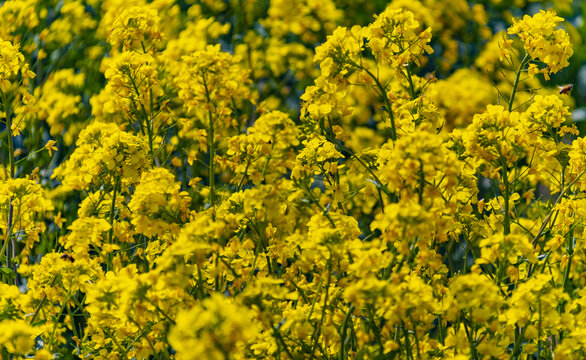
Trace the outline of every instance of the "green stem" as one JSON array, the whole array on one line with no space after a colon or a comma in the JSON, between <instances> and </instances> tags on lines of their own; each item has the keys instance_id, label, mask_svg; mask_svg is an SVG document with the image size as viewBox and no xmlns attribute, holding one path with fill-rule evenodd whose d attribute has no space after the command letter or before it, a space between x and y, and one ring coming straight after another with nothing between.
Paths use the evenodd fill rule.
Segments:
<instances>
[{"instance_id":1,"label":"green stem","mask_svg":"<svg viewBox=\"0 0 586 360\"><path fill-rule=\"evenodd\" d=\"M151 120L150 122L148 118L144 121L146 122L147 133L149 146L149 150L153 164L156 163L155 158L155 156L153 146L153 135L152 122Z\"/></svg>"},{"instance_id":2,"label":"green stem","mask_svg":"<svg viewBox=\"0 0 586 360\"><path fill-rule=\"evenodd\" d=\"M269 155L268 154L266 162L263 168L262 174L263 180L264 180L269 163L271 159L274 147L274 146L276 142L275 136L274 135L271 141L271 147Z\"/></svg>"},{"instance_id":3,"label":"green stem","mask_svg":"<svg viewBox=\"0 0 586 360\"><path fill-rule=\"evenodd\" d=\"M397 138L397 133L395 123L394 115L392 111L392 106L390 100L386 94L386 90L384 86L380 82L378 78L369 70L365 67L356 63L351 61L351 64L364 71L373 79L380 93L379 95L385 103L385 106L390 117L391 127L391 138L394 142Z\"/></svg>"},{"instance_id":4,"label":"green stem","mask_svg":"<svg viewBox=\"0 0 586 360\"><path fill-rule=\"evenodd\" d=\"M438 324L439 338L442 345L445 345L445 338L443 332L443 321L441 316L439 316L438 319Z\"/></svg>"},{"instance_id":5,"label":"green stem","mask_svg":"<svg viewBox=\"0 0 586 360\"><path fill-rule=\"evenodd\" d=\"M121 345L117 340L113 334L103 329L102 330L103 332L106 336L107 337L111 339L118 348L121 353L120 359L121 357L121 359L125 357L128 351L129 350L124 349Z\"/></svg>"},{"instance_id":6,"label":"green stem","mask_svg":"<svg viewBox=\"0 0 586 360\"><path fill-rule=\"evenodd\" d=\"M513 109L513 105L515 96L517 92L521 73L524 67L527 63L529 59L529 55L525 53L525 55L520 64L519 63L519 67L517 70L515 79L511 95L509 99L508 110L510 113Z\"/></svg>"},{"instance_id":7,"label":"green stem","mask_svg":"<svg viewBox=\"0 0 586 360\"><path fill-rule=\"evenodd\" d=\"M332 228L336 228L334 221L332 219L329 214L319 202L319 201L313 193L309 187L310 186L304 185L305 189L310 198L310 199L318 208L327 219L329 222Z\"/></svg>"},{"instance_id":8,"label":"green stem","mask_svg":"<svg viewBox=\"0 0 586 360\"><path fill-rule=\"evenodd\" d=\"M406 66L406 77L408 81L410 88L410 89L411 100L414 100L416 96L416 94L412 78L412 74L411 71L410 66Z\"/></svg>"},{"instance_id":9,"label":"green stem","mask_svg":"<svg viewBox=\"0 0 586 360\"><path fill-rule=\"evenodd\" d=\"M117 193L120 189L120 180L118 177L115 182L111 201L112 201L110 210L109 219L110 228L108 236L109 242L108 240L109 245L113 243L114 223L115 212L116 206L116 201ZM107 268L113 269L112 260L112 254L108 252L107 257Z\"/></svg>"},{"instance_id":10,"label":"green stem","mask_svg":"<svg viewBox=\"0 0 586 360\"><path fill-rule=\"evenodd\" d=\"M419 205L422 205L423 201L423 194L424 190L425 182L423 163L421 159L419 159L419 170L420 174L419 179L418 200Z\"/></svg>"},{"instance_id":11,"label":"green stem","mask_svg":"<svg viewBox=\"0 0 586 360\"><path fill-rule=\"evenodd\" d=\"M546 227L549 222L557 204L561 199L564 194L586 173L586 169L578 175L574 180L567 185L565 189L561 187L561 191L552 205L550 211L544 220L537 234L533 239L532 244L534 244L541 236L545 231ZM550 227L554 225L551 223ZM554 220L555 223L555 217Z\"/></svg>"},{"instance_id":12,"label":"green stem","mask_svg":"<svg viewBox=\"0 0 586 360\"><path fill-rule=\"evenodd\" d=\"M77 326L75 320L75 315L68 306L67 308L67 312L71 320L71 325L74 336L81 340L81 338L77 330Z\"/></svg>"},{"instance_id":13,"label":"green stem","mask_svg":"<svg viewBox=\"0 0 586 360\"><path fill-rule=\"evenodd\" d=\"M158 162L155 159L155 154L153 144L153 140L154 136L153 131L153 116L152 118L153 111L152 92L152 88L149 87L149 94L150 98L149 105L149 110L148 114L145 113L145 126L147 130L148 141L149 145L149 151L152 163L158 166Z\"/></svg>"},{"instance_id":14,"label":"green stem","mask_svg":"<svg viewBox=\"0 0 586 360\"><path fill-rule=\"evenodd\" d=\"M204 289L203 278L202 274L201 267L198 263L197 265L197 269L198 275L197 283L199 298L201 301L204 297Z\"/></svg>"},{"instance_id":15,"label":"green stem","mask_svg":"<svg viewBox=\"0 0 586 360\"><path fill-rule=\"evenodd\" d=\"M467 324L466 319L464 319L463 322L464 328L469 342L471 354L472 354L472 358L475 360L479 359L478 358L475 346L474 340L471 335Z\"/></svg>"},{"instance_id":16,"label":"green stem","mask_svg":"<svg viewBox=\"0 0 586 360\"><path fill-rule=\"evenodd\" d=\"M376 182L377 188L379 191L379 203L380 201L382 211L384 212L384 203L380 191L384 192L388 197L390 201L395 202L398 200L395 194L391 193L385 185L383 185L381 181L371 168L358 156L349 148L339 142L335 142L336 146L340 147L343 150L349 153L351 157L355 159L368 171Z\"/></svg>"},{"instance_id":17,"label":"green stem","mask_svg":"<svg viewBox=\"0 0 586 360\"><path fill-rule=\"evenodd\" d=\"M348 357L344 356L345 352L346 339L349 320L355 308L356 307L352 304L349 308L343 321L342 325L341 336L340 345L339 360L344 360Z\"/></svg>"},{"instance_id":18,"label":"green stem","mask_svg":"<svg viewBox=\"0 0 586 360\"><path fill-rule=\"evenodd\" d=\"M34 326L35 325L34 323L39 313L46 301L47 297L47 295L45 294L39 305L34 313L32 318L30 322L30 324ZM57 276L54 276L49 286L49 287L53 287L57 279Z\"/></svg>"},{"instance_id":19,"label":"green stem","mask_svg":"<svg viewBox=\"0 0 586 360\"><path fill-rule=\"evenodd\" d=\"M106 333L106 330L101 330L108 336L112 339L122 352L122 356L119 357L123 359L125 356L130 350L134 344L135 343L144 336L148 329L145 329L140 333L123 349L119 344L115 338L113 338L111 334Z\"/></svg>"},{"instance_id":20,"label":"green stem","mask_svg":"<svg viewBox=\"0 0 586 360\"><path fill-rule=\"evenodd\" d=\"M413 356L411 346L408 335L408 331L406 330L404 326L401 328L403 329L404 337L405 348L407 357L407 359L414 359Z\"/></svg>"},{"instance_id":21,"label":"green stem","mask_svg":"<svg viewBox=\"0 0 586 360\"><path fill-rule=\"evenodd\" d=\"M375 317L375 302L366 304L366 313L368 322L367 323L372 331L376 342L380 350L380 355L384 354L384 346L383 344L379 325L377 325Z\"/></svg>"},{"instance_id":22,"label":"green stem","mask_svg":"<svg viewBox=\"0 0 586 360\"><path fill-rule=\"evenodd\" d=\"M573 255L574 251L574 243L573 239L574 235L572 229L568 235L567 245L568 249L568 261L564 274L562 288L563 289L568 293L570 293L568 284L570 273L572 262Z\"/></svg>"},{"instance_id":23,"label":"green stem","mask_svg":"<svg viewBox=\"0 0 586 360\"><path fill-rule=\"evenodd\" d=\"M504 235L508 235L510 232L510 218L509 211L510 203L509 205L510 192L510 188L508 178L508 172L507 163L505 159L501 156L502 162L501 160L502 174L502 179L504 187L504 192L503 196L504 200L504 224L503 222L504 230Z\"/></svg>"},{"instance_id":24,"label":"green stem","mask_svg":"<svg viewBox=\"0 0 586 360\"><path fill-rule=\"evenodd\" d=\"M541 360L541 347L542 347L541 343L542 329L542 315L541 298L537 295L538 309L539 318L538 325L538 335L537 339L538 345L537 360Z\"/></svg>"},{"instance_id":25,"label":"green stem","mask_svg":"<svg viewBox=\"0 0 586 360\"><path fill-rule=\"evenodd\" d=\"M522 341L526 327L525 327L521 329L517 326L515 328L515 336L514 347L510 357L511 360L514 360L517 356L520 351L520 349Z\"/></svg>"},{"instance_id":26,"label":"green stem","mask_svg":"<svg viewBox=\"0 0 586 360\"><path fill-rule=\"evenodd\" d=\"M52 347L57 327L60 323L60 319L67 307L67 303L69 302L69 298L72 296L71 292L71 288L67 293L61 305L61 309L58 314L54 319L53 329L52 329L50 337L48 343L50 349L54 348Z\"/></svg>"},{"instance_id":27,"label":"green stem","mask_svg":"<svg viewBox=\"0 0 586 360\"><path fill-rule=\"evenodd\" d=\"M283 345L283 349L290 359L294 359L294 358L288 347L283 338L278 327L274 327L273 325L273 333L277 341L277 344L279 344L279 342Z\"/></svg>"},{"instance_id":28,"label":"green stem","mask_svg":"<svg viewBox=\"0 0 586 360\"><path fill-rule=\"evenodd\" d=\"M241 178L237 187L237 191L240 191L243 185L243 183L250 165L252 161L252 157L250 156L249 155L246 166Z\"/></svg>"},{"instance_id":29,"label":"green stem","mask_svg":"<svg viewBox=\"0 0 586 360\"><path fill-rule=\"evenodd\" d=\"M413 320L411 315L409 315L409 318L413 327L415 343L416 348L417 352L417 356L419 360L421 360L421 355L420 351L419 340L417 334L416 326L414 321Z\"/></svg>"},{"instance_id":30,"label":"green stem","mask_svg":"<svg viewBox=\"0 0 586 360\"><path fill-rule=\"evenodd\" d=\"M128 319L131 322L135 324L140 332L144 334L143 336L150 348L153 353L152 355L153 357L157 356L158 353L155 348L152 342L147 335L146 337L146 331L143 331L143 330L140 325L137 321L133 319L129 316ZM148 330L152 330L150 326L147 326ZM112 335L115 336L115 334Z\"/></svg>"},{"instance_id":31,"label":"green stem","mask_svg":"<svg viewBox=\"0 0 586 360\"><path fill-rule=\"evenodd\" d=\"M111 202L111 205L109 217L110 230L109 231L109 243L111 244L113 241L113 232L116 203L117 192L119 191L120 183L120 179L116 179L114 186Z\"/></svg>"},{"instance_id":32,"label":"green stem","mask_svg":"<svg viewBox=\"0 0 586 360\"><path fill-rule=\"evenodd\" d=\"M208 178L210 190L209 199L210 207L214 207L214 183L215 179L214 162L215 153L214 130L213 117L211 109L211 102L210 93L208 88L206 78L203 74L203 84L205 91L207 103L208 113L208 141L209 155Z\"/></svg>"},{"instance_id":33,"label":"green stem","mask_svg":"<svg viewBox=\"0 0 586 360\"><path fill-rule=\"evenodd\" d=\"M150 124L152 123L149 118L149 114L146 109L143 103L137 100L140 106L144 116L145 126L147 130L147 133L149 145L149 151L152 160L154 164L153 138L152 129ZM140 94L137 86L133 77L129 73L127 75L132 85L137 98L138 99L140 98ZM139 125L142 130L142 123L139 119Z\"/></svg>"},{"instance_id":34,"label":"green stem","mask_svg":"<svg viewBox=\"0 0 586 360\"><path fill-rule=\"evenodd\" d=\"M325 291L324 302L322 308L322 313L318 324L314 333L314 339L310 359L314 358L316 347L319 341L321 330L325 317L327 309L327 305L329 293L329 289L331 282L332 258L331 253L327 263L327 278Z\"/></svg>"},{"instance_id":35,"label":"green stem","mask_svg":"<svg viewBox=\"0 0 586 360\"><path fill-rule=\"evenodd\" d=\"M152 305L154 306L157 311L158 312L167 320L172 324L174 325L176 324L175 320L174 320L165 312L154 302L152 300L148 299L147 301Z\"/></svg>"},{"instance_id":36,"label":"green stem","mask_svg":"<svg viewBox=\"0 0 586 360\"><path fill-rule=\"evenodd\" d=\"M557 204L561 199L564 194L586 173L586 171L583 171L571 182L564 188L565 178L562 171L562 178L560 190L560 194L559 194L551 207L550 211L544 220L537 234L533 239L532 244L534 245L544 232L547 225L550 221L552 215ZM527 277L529 278L532 273L533 269L533 264L530 262ZM557 216L557 214L554 218L550 227L554 226ZM564 273L564 288L566 283L566 277ZM545 269L546 261L544 261L543 269ZM570 271L566 268L566 272ZM571 256L569 260L571 261ZM573 247L572 252L573 254ZM567 248L570 249L570 247ZM568 275L569 278L569 272Z\"/></svg>"},{"instance_id":37,"label":"green stem","mask_svg":"<svg viewBox=\"0 0 586 360\"><path fill-rule=\"evenodd\" d=\"M12 260L15 256L15 239L11 239L11 235L13 222L13 214L14 210L12 202L14 197L10 196L8 200L8 204L7 225L6 229L5 240L0 254L5 252L6 258L6 265L8 269L13 268L15 285L18 285L18 278L16 275L16 267L12 264ZM14 148L12 128L13 123L6 95L3 91L0 91L3 105L3 109L5 113L7 142L8 146L9 166L9 179L15 179L15 165Z\"/></svg>"},{"instance_id":38,"label":"green stem","mask_svg":"<svg viewBox=\"0 0 586 360\"><path fill-rule=\"evenodd\" d=\"M306 304L310 304L311 303L308 298L304 291L298 285L293 279L289 279L289 283L290 281L291 283L299 293L303 299Z\"/></svg>"}]
</instances>

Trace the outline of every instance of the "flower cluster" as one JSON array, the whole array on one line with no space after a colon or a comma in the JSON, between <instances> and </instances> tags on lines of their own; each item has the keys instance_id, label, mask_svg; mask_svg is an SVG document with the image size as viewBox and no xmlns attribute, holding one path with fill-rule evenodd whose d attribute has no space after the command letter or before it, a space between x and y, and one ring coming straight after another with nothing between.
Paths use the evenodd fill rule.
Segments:
<instances>
[{"instance_id":1,"label":"flower cluster","mask_svg":"<svg viewBox=\"0 0 586 360\"><path fill-rule=\"evenodd\" d=\"M533 60L538 60L547 66L541 70L548 79L550 74L556 73L569 65L568 59L573 55L573 50L568 33L561 29L556 29L558 23L562 22L563 18L559 17L552 11L541 11L532 17L525 15L522 20L516 21L508 31L509 34L517 34L523 42L523 46Z\"/></svg>"},{"instance_id":2,"label":"flower cluster","mask_svg":"<svg viewBox=\"0 0 586 360\"><path fill-rule=\"evenodd\" d=\"M510 16L538 8L537 1L391 0L388 4L362 0L227 1L121 0L6 0L0 7L0 208L0 358L183 359L581 359L585 357L586 283L586 143L574 107L584 100L551 86L552 79L561 83L579 37L570 37L553 10L511 20Z\"/></svg>"},{"instance_id":3,"label":"flower cluster","mask_svg":"<svg viewBox=\"0 0 586 360\"><path fill-rule=\"evenodd\" d=\"M75 189L87 189L93 186L99 187L100 184L113 182L113 179L120 178L123 182L136 183L140 176L141 172L148 164L146 141L134 135L123 131L116 126L98 122L94 122L84 129L80 134L76 143L77 147L75 151L68 160L55 170L54 176L63 179L63 185Z\"/></svg>"}]
</instances>

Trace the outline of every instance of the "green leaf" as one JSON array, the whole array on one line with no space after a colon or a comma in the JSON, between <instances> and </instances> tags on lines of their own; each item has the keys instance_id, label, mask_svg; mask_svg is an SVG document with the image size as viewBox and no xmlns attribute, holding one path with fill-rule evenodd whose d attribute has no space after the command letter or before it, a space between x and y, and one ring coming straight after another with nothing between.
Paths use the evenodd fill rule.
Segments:
<instances>
[{"instance_id":1,"label":"green leaf","mask_svg":"<svg viewBox=\"0 0 586 360\"><path fill-rule=\"evenodd\" d=\"M1 272L6 275L11 279L13 279L15 277L15 273L14 272L11 268L4 266L2 267L0 267L0 272Z\"/></svg>"}]
</instances>

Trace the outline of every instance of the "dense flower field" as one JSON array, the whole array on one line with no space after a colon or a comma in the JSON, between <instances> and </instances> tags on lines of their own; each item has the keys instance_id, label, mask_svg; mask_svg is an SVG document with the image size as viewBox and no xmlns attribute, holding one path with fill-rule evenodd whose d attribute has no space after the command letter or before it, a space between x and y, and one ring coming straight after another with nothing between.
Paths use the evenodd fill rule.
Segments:
<instances>
[{"instance_id":1,"label":"dense flower field","mask_svg":"<svg viewBox=\"0 0 586 360\"><path fill-rule=\"evenodd\" d=\"M572 91L581 61L586 58L580 1L469 0L224 0L6 0L0 6L0 353L3 359L410 359L586 359L586 141L571 114L585 100Z\"/></svg>"}]
</instances>

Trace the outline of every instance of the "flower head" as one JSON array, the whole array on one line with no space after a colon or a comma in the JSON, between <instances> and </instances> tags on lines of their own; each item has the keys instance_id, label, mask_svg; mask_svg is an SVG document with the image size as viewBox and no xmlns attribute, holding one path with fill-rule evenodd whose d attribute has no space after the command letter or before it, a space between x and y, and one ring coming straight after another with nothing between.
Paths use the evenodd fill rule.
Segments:
<instances>
[{"instance_id":1,"label":"flower head","mask_svg":"<svg viewBox=\"0 0 586 360\"><path fill-rule=\"evenodd\" d=\"M555 73L569 65L568 59L572 56L573 52L572 45L568 33L561 29L556 29L558 23L562 22L563 18L557 16L555 12L551 10L546 12L542 10L532 17L525 15L522 20L515 20L513 26L508 29L508 34L517 34L523 42L525 49L533 60L538 60L547 66L542 70L547 79L551 73Z\"/></svg>"}]
</instances>

